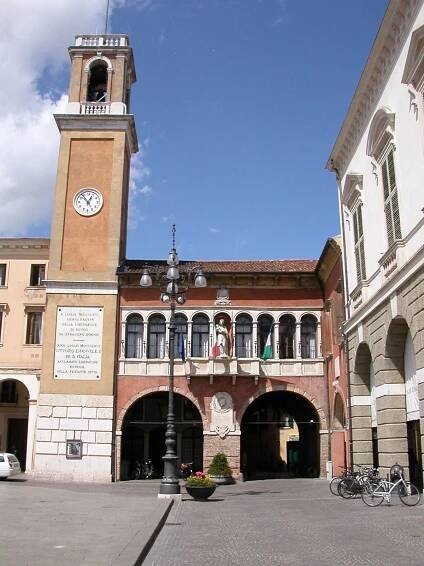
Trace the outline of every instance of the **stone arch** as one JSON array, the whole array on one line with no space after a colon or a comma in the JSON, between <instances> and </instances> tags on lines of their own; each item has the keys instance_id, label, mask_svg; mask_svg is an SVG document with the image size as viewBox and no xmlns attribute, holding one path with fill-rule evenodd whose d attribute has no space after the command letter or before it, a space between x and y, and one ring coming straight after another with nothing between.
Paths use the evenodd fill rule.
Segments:
<instances>
[{"instance_id":1,"label":"stone arch","mask_svg":"<svg viewBox=\"0 0 424 566\"><path fill-rule=\"evenodd\" d=\"M322 428L323 413L317 408L313 398L297 388L284 386L261 388L243 406L239 416L242 472L250 479L277 477L288 473L298 477L315 477L324 475L327 458L328 439L327 435L328 431Z\"/></svg>"},{"instance_id":2,"label":"stone arch","mask_svg":"<svg viewBox=\"0 0 424 566\"><path fill-rule=\"evenodd\" d=\"M122 432L122 425L127 411L134 403L140 399L153 393L169 392L169 387L166 385L160 385L162 386L148 388L132 396L125 404L121 410L117 419L116 426L116 432L118 433ZM190 391L184 390L178 387L174 387L174 392L183 396L190 400L196 407L202 419L203 428L206 429L208 424L206 416L201 409L197 399Z\"/></svg>"},{"instance_id":3,"label":"stone arch","mask_svg":"<svg viewBox=\"0 0 424 566\"><path fill-rule=\"evenodd\" d=\"M325 411L317 404L316 399L307 392L290 383L286 383L282 384L278 384L259 389L254 395L250 396L248 400L246 400L237 412L236 417L237 426L239 429L244 415L251 403L266 393L281 391L286 391L298 394L306 399L313 407L317 413L320 420L320 427L324 430L328 428L328 425Z\"/></svg>"},{"instance_id":4,"label":"stone arch","mask_svg":"<svg viewBox=\"0 0 424 566\"><path fill-rule=\"evenodd\" d=\"M105 56L97 55L92 57L86 62L84 69L84 71L89 72L89 71L93 64L97 62L101 62L105 63L107 68L108 72L111 72L113 69L112 64L110 59Z\"/></svg>"},{"instance_id":5,"label":"stone arch","mask_svg":"<svg viewBox=\"0 0 424 566\"><path fill-rule=\"evenodd\" d=\"M13 380L19 382L25 386L28 392L29 396L29 400L37 400L39 392L39 380L34 376L30 376L15 374L5 374L0 377L0 382L4 381Z\"/></svg>"}]
</instances>

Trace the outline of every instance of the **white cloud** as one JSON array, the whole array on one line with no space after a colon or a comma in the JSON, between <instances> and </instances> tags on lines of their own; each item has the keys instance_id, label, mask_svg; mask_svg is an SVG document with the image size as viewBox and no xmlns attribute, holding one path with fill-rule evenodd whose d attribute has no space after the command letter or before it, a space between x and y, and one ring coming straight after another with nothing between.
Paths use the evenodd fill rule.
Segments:
<instances>
[{"instance_id":1,"label":"white cloud","mask_svg":"<svg viewBox=\"0 0 424 566\"><path fill-rule=\"evenodd\" d=\"M220 229L219 229L215 227L208 227L208 231L213 234L215 234L220 233Z\"/></svg>"},{"instance_id":2,"label":"white cloud","mask_svg":"<svg viewBox=\"0 0 424 566\"><path fill-rule=\"evenodd\" d=\"M43 79L48 75L50 82L65 72L65 85L69 74L67 46L73 43L75 35L85 33L100 33L104 30L105 0L15 0L11 2L2 2L0 24L0 76L4 77L0 91L0 200L0 235L47 234L50 221L53 192L56 173L59 136L52 114L63 111L67 98L66 94L61 92L46 92ZM111 10L130 2L141 9L151 8L155 0L114 0L111 4Z\"/></svg>"}]
</instances>

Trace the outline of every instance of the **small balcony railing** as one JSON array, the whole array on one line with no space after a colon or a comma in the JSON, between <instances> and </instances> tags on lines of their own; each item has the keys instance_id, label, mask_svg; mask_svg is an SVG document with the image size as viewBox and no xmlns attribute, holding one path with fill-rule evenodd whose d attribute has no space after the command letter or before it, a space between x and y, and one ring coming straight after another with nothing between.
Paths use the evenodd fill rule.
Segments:
<instances>
[{"instance_id":1,"label":"small balcony railing","mask_svg":"<svg viewBox=\"0 0 424 566\"><path fill-rule=\"evenodd\" d=\"M106 35L83 35L75 37L75 46L90 47L110 47L127 46L129 45L128 36L124 35L116 34L108 34Z\"/></svg>"}]
</instances>

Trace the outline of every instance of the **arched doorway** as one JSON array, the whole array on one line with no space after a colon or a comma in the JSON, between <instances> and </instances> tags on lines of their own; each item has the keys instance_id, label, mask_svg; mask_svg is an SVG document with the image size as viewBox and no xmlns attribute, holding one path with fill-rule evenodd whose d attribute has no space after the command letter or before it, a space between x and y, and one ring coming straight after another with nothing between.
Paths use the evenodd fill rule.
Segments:
<instances>
[{"instance_id":1,"label":"arched doorway","mask_svg":"<svg viewBox=\"0 0 424 566\"><path fill-rule=\"evenodd\" d=\"M166 420L168 405L168 392L158 392L143 397L134 402L128 410L123 421L122 432L120 480L132 479L138 462L152 461L154 472L154 477L161 477L163 473L163 462L162 458L166 450L165 443ZM175 392L174 397L175 427L177 435L177 454L180 462L192 462L194 471L203 469L203 426L201 416L195 405L187 398Z\"/></svg>"},{"instance_id":2,"label":"arched doorway","mask_svg":"<svg viewBox=\"0 0 424 566\"><path fill-rule=\"evenodd\" d=\"M299 394L286 391L264 393L250 405L243 416L241 424L241 468L245 478L250 479L291 476L298 477L318 477L320 472L320 459L319 436L320 423L318 413L309 401Z\"/></svg>"},{"instance_id":3,"label":"arched doorway","mask_svg":"<svg viewBox=\"0 0 424 566\"><path fill-rule=\"evenodd\" d=\"M0 451L4 451L14 453L17 457L20 463L22 470L25 471L26 467L28 427L29 399L29 393L27 387L19 381L14 379L0 380Z\"/></svg>"}]
</instances>

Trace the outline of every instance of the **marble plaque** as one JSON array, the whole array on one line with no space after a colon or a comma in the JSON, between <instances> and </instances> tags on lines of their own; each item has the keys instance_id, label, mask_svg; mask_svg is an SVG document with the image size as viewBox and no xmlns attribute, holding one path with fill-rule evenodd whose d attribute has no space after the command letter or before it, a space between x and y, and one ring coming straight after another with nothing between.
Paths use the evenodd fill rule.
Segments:
<instances>
[{"instance_id":1,"label":"marble plaque","mask_svg":"<svg viewBox=\"0 0 424 566\"><path fill-rule=\"evenodd\" d=\"M101 378L101 365L103 322L103 308L97 307L57 307L57 314L54 369L54 379L97 380Z\"/></svg>"}]
</instances>

